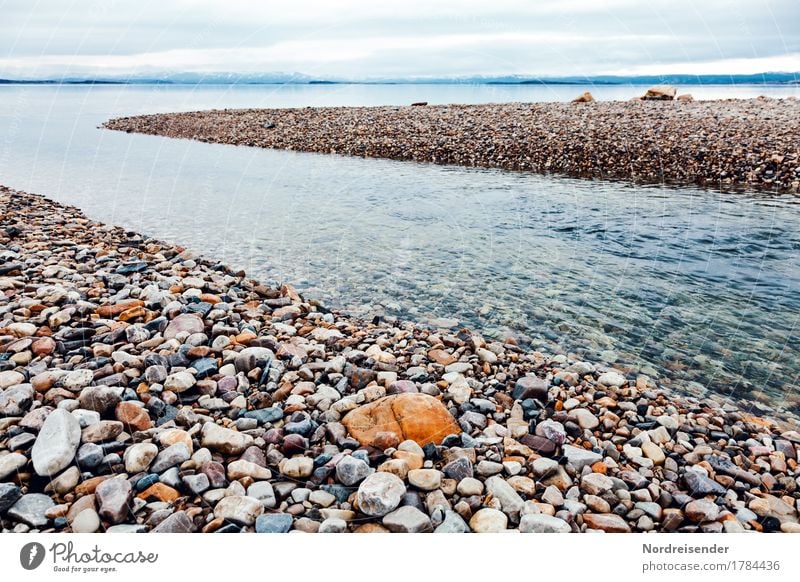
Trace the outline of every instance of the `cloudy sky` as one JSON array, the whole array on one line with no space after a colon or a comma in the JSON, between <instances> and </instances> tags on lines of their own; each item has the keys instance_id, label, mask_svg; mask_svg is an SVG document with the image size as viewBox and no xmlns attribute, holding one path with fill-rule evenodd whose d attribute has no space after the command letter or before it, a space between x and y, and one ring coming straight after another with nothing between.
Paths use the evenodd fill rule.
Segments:
<instances>
[{"instance_id":1,"label":"cloudy sky","mask_svg":"<svg viewBox=\"0 0 800 582\"><path fill-rule=\"evenodd\" d=\"M377 0L124 0L0 0L0 78L42 78L66 76L116 76L157 75L170 72L299 73L319 78L364 78L487 75L561 75L701 73L727 74L772 71L800 71L800 0L404 0L400 3Z\"/></svg>"}]
</instances>

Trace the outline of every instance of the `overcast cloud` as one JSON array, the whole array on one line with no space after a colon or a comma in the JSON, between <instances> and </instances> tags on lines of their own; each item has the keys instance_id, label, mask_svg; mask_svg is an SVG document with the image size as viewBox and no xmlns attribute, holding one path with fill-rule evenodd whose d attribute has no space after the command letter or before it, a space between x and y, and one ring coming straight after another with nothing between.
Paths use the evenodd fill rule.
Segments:
<instances>
[{"instance_id":1,"label":"overcast cloud","mask_svg":"<svg viewBox=\"0 0 800 582\"><path fill-rule=\"evenodd\" d=\"M290 0L278 1L212 0L73 1L65 0L0 0L0 78L41 78L62 76L153 75L172 72L299 73L320 78L363 78L486 75L561 75L701 73L727 74L772 71L800 71L800 0L528 0L406 0L397 3L378 0Z\"/></svg>"}]
</instances>

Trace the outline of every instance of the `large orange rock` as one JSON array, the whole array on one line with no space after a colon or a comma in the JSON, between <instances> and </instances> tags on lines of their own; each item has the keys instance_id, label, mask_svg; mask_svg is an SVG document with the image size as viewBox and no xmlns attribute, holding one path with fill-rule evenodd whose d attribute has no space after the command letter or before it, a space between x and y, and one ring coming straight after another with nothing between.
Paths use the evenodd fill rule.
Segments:
<instances>
[{"instance_id":1,"label":"large orange rock","mask_svg":"<svg viewBox=\"0 0 800 582\"><path fill-rule=\"evenodd\" d=\"M447 435L461 432L460 427L443 404L429 395L418 393L405 393L384 397L351 411L342 421L349 433L363 445L373 445L379 437L379 433L394 432L403 440L413 440L422 446L432 442L438 444Z\"/></svg>"},{"instance_id":2,"label":"large orange rock","mask_svg":"<svg viewBox=\"0 0 800 582\"><path fill-rule=\"evenodd\" d=\"M131 299L114 304L99 306L95 312L101 317L106 318L113 317L127 310L143 306L145 302L135 299Z\"/></svg>"}]
</instances>

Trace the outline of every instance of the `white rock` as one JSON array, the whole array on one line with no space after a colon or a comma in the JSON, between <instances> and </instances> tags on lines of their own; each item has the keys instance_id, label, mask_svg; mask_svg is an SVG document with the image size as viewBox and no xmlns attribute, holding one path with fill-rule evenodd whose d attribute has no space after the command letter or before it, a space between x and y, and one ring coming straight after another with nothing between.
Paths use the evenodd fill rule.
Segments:
<instances>
[{"instance_id":1,"label":"white rock","mask_svg":"<svg viewBox=\"0 0 800 582\"><path fill-rule=\"evenodd\" d=\"M65 409L56 409L49 414L45 420L31 451L31 456L34 468L38 475L49 477L56 475L71 464L75 456L81 437L81 428L75 417Z\"/></svg>"},{"instance_id":2,"label":"white rock","mask_svg":"<svg viewBox=\"0 0 800 582\"><path fill-rule=\"evenodd\" d=\"M508 517L501 511L490 508L483 508L476 512L469 521L469 525L472 530L477 533L493 533L505 531L508 523Z\"/></svg>"},{"instance_id":3,"label":"white rock","mask_svg":"<svg viewBox=\"0 0 800 582\"><path fill-rule=\"evenodd\" d=\"M525 533L569 533L572 531L570 525L562 519L545 514L527 514L522 517L519 528L520 532Z\"/></svg>"},{"instance_id":4,"label":"white rock","mask_svg":"<svg viewBox=\"0 0 800 582\"><path fill-rule=\"evenodd\" d=\"M228 455L237 455L242 453L248 447L253 444L253 437L249 435L220 426L212 422L206 422L203 426L201 433L201 445Z\"/></svg>"},{"instance_id":5,"label":"white rock","mask_svg":"<svg viewBox=\"0 0 800 582\"><path fill-rule=\"evenodd\" d=\"M233 495L224 498L218 502L214 509L214 515L238 524L250 526L254 524L256 518L264 512L264 506L260 500L247 496Z\"/></svg>"},{"instance_id":6,"label":"white rock","mask_svg":"<svg viewBox=\"0 0 800 582\"><path fill-rule=\"evenodd\" d=\"M600 375L598 379L598 383L607 386L616 387L620 387L624 385L627 381L625 377L621 374L617 372L613 371L609 371Z\"/></svg>"},{"instance_id":7,"label":"white rock","mask_svg":"<svg viewBox=\"0 0 800 582\"><path fill-rule=\"evenodd\" d=\"M125 464L126 472L134 474L146 471L158 453L158 447L152 443L138 443L130 446L125 452L123 456L123 460Z\"/></svg>"},{"instance_id":8,"label":"white rock","mask_svg":"<svg viewBox=\"0 0 800 582\"><path fill-rule=\"evenodd\" d=\"M385 472L378 472L370 475L361 483L358 489L356 499L359 510L366 515L377 517L387 515L398 507L406 490L403 481L395 475Z\"/></svg>"},{"instance_id":9,"label":"white rock","mask_svg":"<svg viewBox=\"0 0 800 582\"><path fill-rule=\"evenodd\" d=\"M6 455L0 456L0 481L4 480L8 477L14 477L17 471L21 469L26 464L28 460L24 455L17 453L11 453Z\"/></svg>"}]
</instances>

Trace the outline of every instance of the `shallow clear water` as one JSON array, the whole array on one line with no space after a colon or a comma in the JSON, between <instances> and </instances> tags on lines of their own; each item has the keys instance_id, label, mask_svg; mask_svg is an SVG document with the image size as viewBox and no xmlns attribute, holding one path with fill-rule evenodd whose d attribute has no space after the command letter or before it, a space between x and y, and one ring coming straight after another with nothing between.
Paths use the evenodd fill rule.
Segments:
<instances>
[{"instance_id":1,"label":"shallow clear water","mask_svg":"<svg viewBox=\"0 0 800 582\"><path fill-rule=\"evenodd\" d=\"M421 321L447 317L497 338L512 334L528 347L574 352L582 357L627 365L674 380L678 387L760 398L768 394L772 407L797 406L796 388L800 366L800 208L794 199L561 179L516 173L245 148L99 130L97 126L110 117L148 112L233 107L408 103L423 99L433 103L567 99L584 88L491 86L97 87L0 86L0 183L80 206L91 216L186 245L271 280L290 282L325 303L365 315L380 313ZM798 94L800 88L692 87L689 91L711 97ZM639 87L591 88L600 98L625 98L643 91Z\"/></svg>"}]
</instances>

